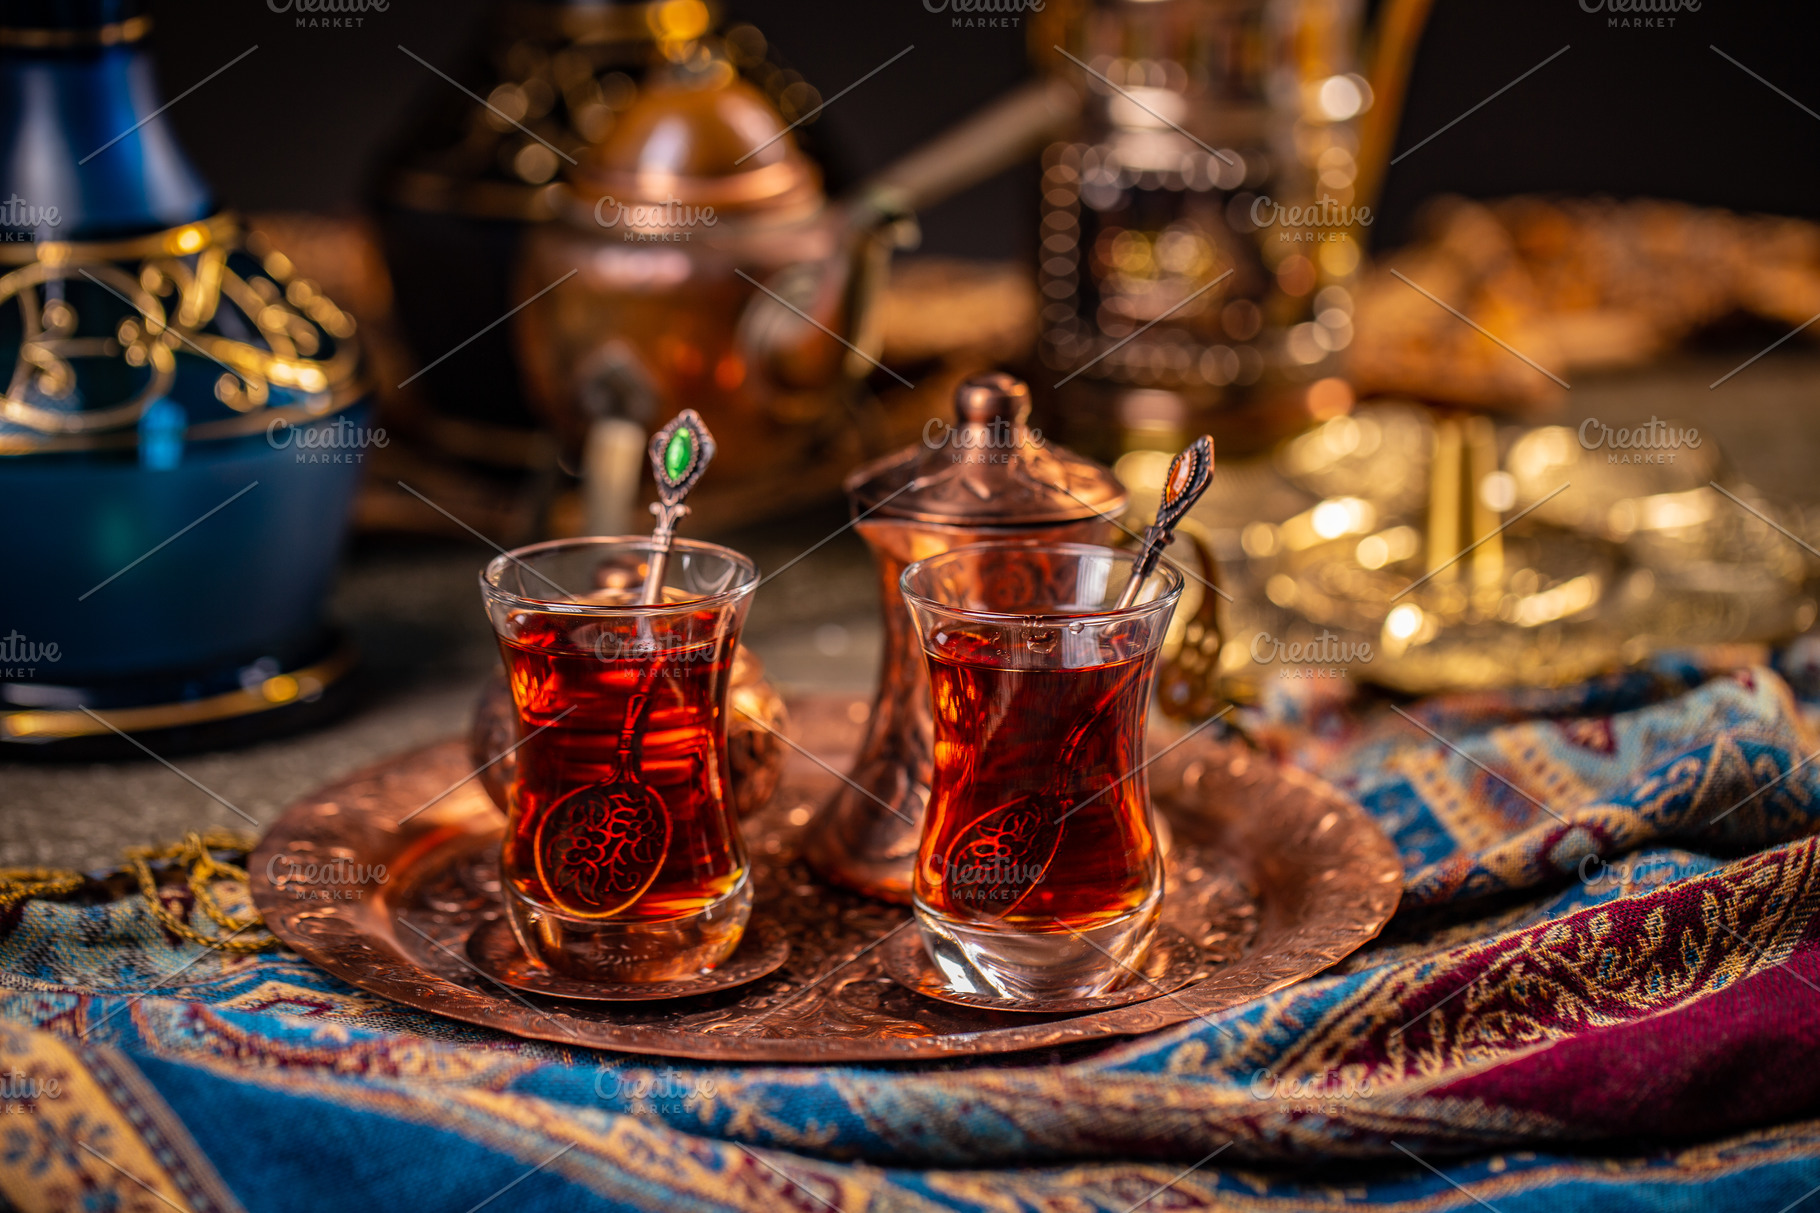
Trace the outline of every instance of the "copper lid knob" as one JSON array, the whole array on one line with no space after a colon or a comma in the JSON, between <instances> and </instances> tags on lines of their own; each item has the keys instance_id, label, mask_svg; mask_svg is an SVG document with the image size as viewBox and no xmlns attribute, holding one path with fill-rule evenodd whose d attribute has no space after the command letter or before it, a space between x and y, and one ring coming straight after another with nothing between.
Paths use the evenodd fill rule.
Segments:
<instances>
[{"instance_id":1,"label":"copper lid knob","mask_svg":"<svg viewBox=\"0 0 1820 1213\"><path fill-rule=\"evenodd\" d=\"M1021 425L1027 420L1031 406L1029 388L1024 382L1004 372L990 372L965 380L956 391L954 401L956 420L963 425L983 425L1001 419L1011 425Z\"/></svg>"},{"instance_id":2,"label":"copper lid knob","mask_svg":"<svg viewBox=\"0 0 1820 1213\"><path fill-rule=\"evenodd\" d=\"M1106 467L1047 442L1039 431L1026 426L1032 402L1027 384L1008 373L990 372L964 381L954 393L955 424L933 418L925 428L922 442L858 468L845 483L856 512L950 526L1025 527L1068 523L1121 512L1126 499L1125 490Z\"/></svg>"}]
</instances>

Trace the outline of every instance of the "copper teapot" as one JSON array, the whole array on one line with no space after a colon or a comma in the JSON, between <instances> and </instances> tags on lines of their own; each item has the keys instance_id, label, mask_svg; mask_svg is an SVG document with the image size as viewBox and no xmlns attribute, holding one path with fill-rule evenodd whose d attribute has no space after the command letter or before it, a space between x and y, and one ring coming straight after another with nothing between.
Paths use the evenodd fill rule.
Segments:
<instances>
[{"instance_id":1,"label":"copper teapot","mask_svg":"<svg viewBox=\"0 0 1820 1213\"><path fill-rule=\"evenodd\" d=\"M1126 504L1126 492L1108 468L1046 443L1039 431L1029 428L1030 394L1026 384L1007 374L991 373L968 380L955 392L955 422L930 421L919 444L856 469L845 482L857 530L872 550L879 573L886 636L879 683L866 734L848 780L820 810L806 834L808 859L825 877L882 899L906 903L933 768L930 690L924 659L899 589L899 578L908 563L958 547L987 540L1111 543L1121 534L1116 521Z\"/></svg>"},{"instance_id":2,"label":"copper teapot","mask_svg":"<svg viewBox=\"0 0 1820 1213\"><path fill-rule=\"evenodd\" d=\"M720 471L749 507L833 490L835 483L815 484L813 470L856 458L848 390L872 370L881 344L871 308L894 248L914 237L909 215L1032 152L1077 111L1078 97L1053 81L1014 92L836 201L825 197L819 169L802 151L769 100L723 61L704 54L662 71L552 195L558 220L528 234L519 275L519 293L529 301L516 321L518 344L533 402L581 466L588 531L617 534L635 521L644 436L685 405L697 409L721 439Z\"/></svg>"}]
</instances>

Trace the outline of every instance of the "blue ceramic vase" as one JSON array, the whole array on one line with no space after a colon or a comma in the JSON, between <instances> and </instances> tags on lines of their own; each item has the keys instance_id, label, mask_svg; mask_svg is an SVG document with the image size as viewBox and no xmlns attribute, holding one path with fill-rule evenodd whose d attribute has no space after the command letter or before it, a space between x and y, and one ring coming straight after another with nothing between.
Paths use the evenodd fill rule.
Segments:
<instances>
[{"instance_id":1,"label":"blue ceramic vase","mask_svg":"<svg viewBox=\"0 0 1820 1213\"><path fill-rule=\"evenodd\" d=\"M152 22L141 0L0 0L0 357L9 368L0 406L0 759L48 752L82 756L125 745L121 733L173 748L218 744L307 720L325 711L353 660L324 625L324 606L372 434L350 318L218 206L163 120L147 42Z\"/></svg>"}]
</instances>

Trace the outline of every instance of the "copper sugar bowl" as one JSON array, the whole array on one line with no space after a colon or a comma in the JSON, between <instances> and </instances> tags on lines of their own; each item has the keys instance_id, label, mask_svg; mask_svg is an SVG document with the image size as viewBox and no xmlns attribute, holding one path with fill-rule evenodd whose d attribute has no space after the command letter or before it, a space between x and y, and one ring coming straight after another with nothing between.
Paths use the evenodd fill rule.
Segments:
<instances>
[{"instance_id":1,"label":"copper sugar bowl","mask_svg":"<svg viewBox=\"0 0 1820 1213\"><path fill-rule=\"evenodd\" d=\"M913 866L933 767L930 689L924 661L898 581L907 564L961 546L989 540L1110 543L1127 494L1108 468L1043 442L1041 434L1027 426L1031 398L1026 384L1007 374L991 373L968 380L956 391L954 424L930 421L923 443L859 467L845 482L858 532L870 546L877 565L886 632L880 682L849 783L822 807L806 835L808 860L827 878L884 900L908 904Z\"/></svg>"}]
</instances>

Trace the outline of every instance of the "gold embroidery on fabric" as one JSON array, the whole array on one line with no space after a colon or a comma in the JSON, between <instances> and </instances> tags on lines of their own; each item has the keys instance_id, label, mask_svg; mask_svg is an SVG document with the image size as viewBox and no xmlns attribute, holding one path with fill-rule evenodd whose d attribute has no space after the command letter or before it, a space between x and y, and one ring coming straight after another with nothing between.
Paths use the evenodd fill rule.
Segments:
<instances>
[{"instance_id":1,"label":"gold embroidery on fabric","mask_svg":"<svg viewBox=\"0 0 1820 1213\"><path fill-rule=\"evenodd\" d=\"M122 1108L67 1043L52 1034L0 1023L0 1066L8 1075L9 1097L0 1112L5 1147L0 1152L0 1192L23 1213L64 1213L68 1210L102 1208L137 1211L170 1208L187 1211L194 1208L176 1178L158 1161L162 1150L146 1140L133 1118L158 1123L168 1136L183 1131L152 1090L134 1076L127 1089L136 1107ZM216 1176L198 1173L208 1166L187 1140L176 1150L193 1179L208 1189L208 1208L238 1210Z\"/></svg>"}]
</instances>

